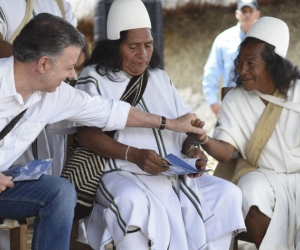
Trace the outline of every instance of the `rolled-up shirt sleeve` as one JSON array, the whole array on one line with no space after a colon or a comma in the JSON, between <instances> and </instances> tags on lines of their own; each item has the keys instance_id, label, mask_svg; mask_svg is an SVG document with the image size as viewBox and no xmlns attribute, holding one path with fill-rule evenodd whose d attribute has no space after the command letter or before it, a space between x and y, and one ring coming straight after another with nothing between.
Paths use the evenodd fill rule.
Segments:
<instances>
[{"instance_id":1,"label":"rolled-up shirt sleeve","mask_svg":"<svg viewBox=\"0 0 300 250\"><path fill-rule=\"evenodd\" d=\"M47 126L48 131L54 133L65 133L66 130L77 126L92 126L101 128L106 131L111 130L117 130L125 128L130 108L130 104L122 101L108 99L98 96L90 97L86 92L76 89L65 84L59 87L59 95L54 95L53 104L57 107L52 110L51 118L48 123L54 123Z\"/></svg>"},{"instance_id":2,"label":"rolled-up shirt sleeve","mask_svg":"<svg viewBox=\"0 0 300 250\"><path fill-rule=\"evenodd\" d=\"M103 131L112 130L116 130L125 128L129 113L130 109L130 104L127 103L122 101L114 101L116 100L112 101L111 113L108 120L106 124L103 128Z\"/></svg>"}]
</instances>

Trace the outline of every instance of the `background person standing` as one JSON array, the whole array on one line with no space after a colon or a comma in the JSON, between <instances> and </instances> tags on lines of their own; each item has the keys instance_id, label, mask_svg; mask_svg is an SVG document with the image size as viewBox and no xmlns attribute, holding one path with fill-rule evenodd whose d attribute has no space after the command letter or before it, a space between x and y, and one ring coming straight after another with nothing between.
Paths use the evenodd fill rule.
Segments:
<instances>
[{"instance_id":1,"label":"background person standing","mask_svg":"<svg viewBox=\"0 0 300 250\"><path fill-rule=\"evenodd\" d=\"M221 75L223 79L223 87L228 86L229 84L230 73L234 65L234 60L237 54L238 47L245 38L246 34L255 21L260 17L260 12L258 9L258 4L256 0L239 0L237 6L235 13L236 18L238 21L237 25L226 30L219 34L214 41L208 58L204 68L204 72L202 84L203 92L206 102L217 117L220 109L220 104L218 96L218 83Z\"/></svg>"}]
</instances>

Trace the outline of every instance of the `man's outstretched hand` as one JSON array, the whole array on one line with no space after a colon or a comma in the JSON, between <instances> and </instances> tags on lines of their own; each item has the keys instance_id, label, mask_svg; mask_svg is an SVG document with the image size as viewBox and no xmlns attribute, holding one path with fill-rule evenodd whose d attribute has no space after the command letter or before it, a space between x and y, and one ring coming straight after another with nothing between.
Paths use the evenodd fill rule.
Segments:
<instances>
[{"instance_id":1,"label":"man's outstretched hand","mask_svg":"<svg viewBox=\"0 0 300 250\"><path fill-rule=\"evenodd\" d=\"M200 142L200 143L205 141L207 136L207 131L203 129L203 128L205 124L205 122L201 120L199 118L195 119L192 123L192 127L193 126L196 128L201 129L201 133L189 132L188 131L187 135L195 140L195 141Z\"/></svg>"},{"instance_id":2,"label":"man's outstretched hand","mask_svg":"<svg viewBox=\"0 0 300 250\"><path fill-rule=\"evenodd\" d=\"M199 121L202 121L193 113L186 113L186 114L179 117L175 119L167 119L166 124L166 128L172 130L179 132L187 133L191 133L205 136L206 132L206 131L199 126ZM196 123L196 127L195 125Z\"/></svg>"}]
</instances>

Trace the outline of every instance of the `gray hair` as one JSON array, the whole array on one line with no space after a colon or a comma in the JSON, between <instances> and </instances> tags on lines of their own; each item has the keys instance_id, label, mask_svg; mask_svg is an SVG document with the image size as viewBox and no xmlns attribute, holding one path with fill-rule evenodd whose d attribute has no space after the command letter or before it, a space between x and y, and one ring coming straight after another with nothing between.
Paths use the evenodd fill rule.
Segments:
<instances>
[{"instance_id":1,"label":"gray hair","mask_svg":"<svg viewBox=\"0 0 300 250\"><path fill-rule=\"evenodd\" d=\"M77 46L83 49L85 42L84 38L80 32L73 26L68 22L61 18L47 13L40 13L28 22L14 41L12 46L13 48L13 55L15 59L21 62L27 63L28 62L36 61L43 56L47 56L54 61L59 55L61 55L65 48L69 46Z\"/></svg>"}]
</instances>

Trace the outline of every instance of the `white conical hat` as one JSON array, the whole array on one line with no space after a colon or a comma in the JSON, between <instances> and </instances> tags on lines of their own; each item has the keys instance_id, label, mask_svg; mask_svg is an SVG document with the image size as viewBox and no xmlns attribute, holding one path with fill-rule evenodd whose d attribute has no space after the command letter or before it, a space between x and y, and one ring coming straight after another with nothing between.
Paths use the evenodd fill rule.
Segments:
<instances>
[{"instance_id":1,"label":"white conical hat","mask_svg":"<svg viewBox=\"0 0 300 250\"><path fill-rule=\"evenodd\" d=\"M107 25L107 39L112 40L116 40L120 38L120 32L122 31L141 28L151 28L151 23L149 15L147 10L144 4L141 0L114 0L111 6L108 14Z\"/></svg>"},{"instance_id":2,"label":"white conical hat","mask_svg":"<svg viewBox=\"0 0 300 250\"><path fill-rule=\"evenodd\" d=\"M246 37L252 37L257 38L270 44L274 46L275 46L275 53L279 55L284 58L286 56L289 44L289 29L286 23L281 20L277 18L265 16L260 18L253 24L249 30L246 35Z\"/></svg>"}]
</instances>

